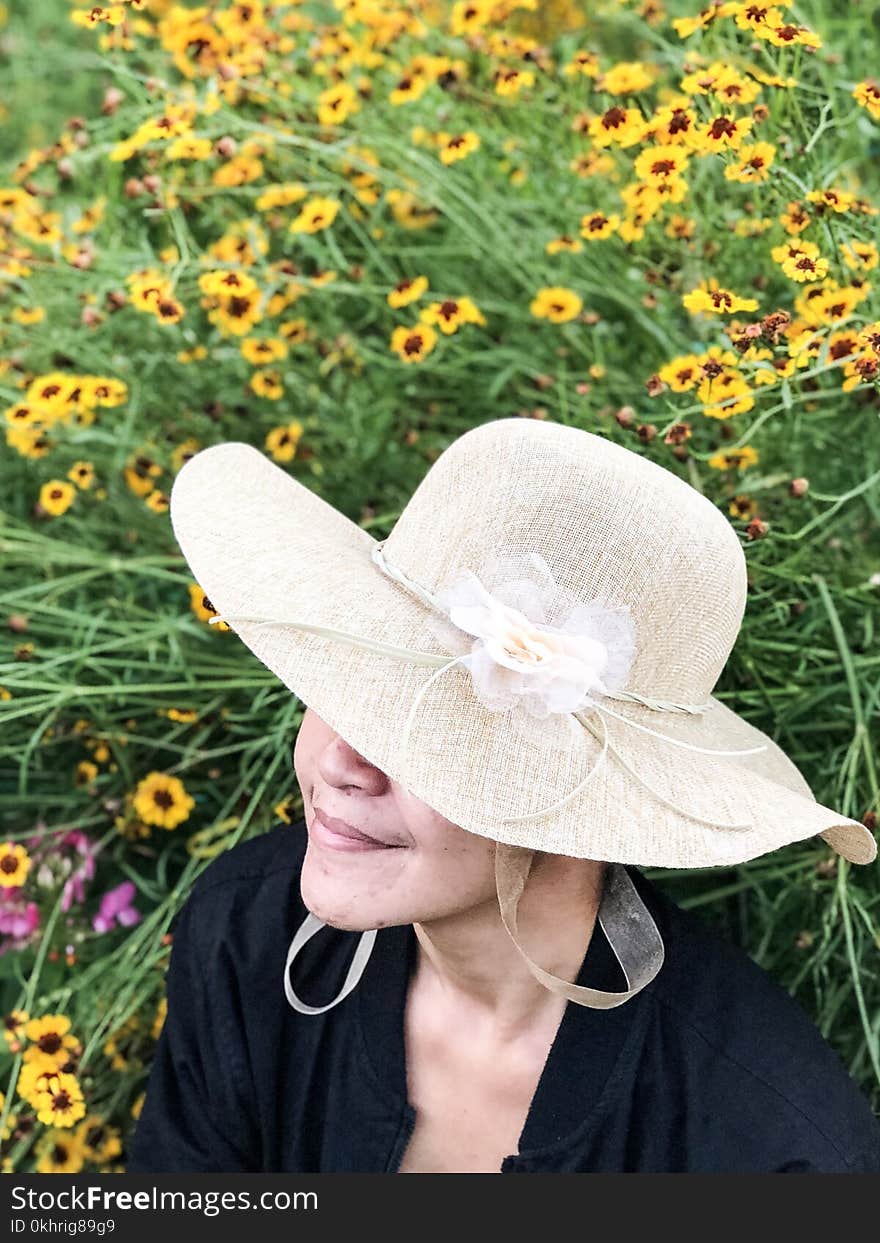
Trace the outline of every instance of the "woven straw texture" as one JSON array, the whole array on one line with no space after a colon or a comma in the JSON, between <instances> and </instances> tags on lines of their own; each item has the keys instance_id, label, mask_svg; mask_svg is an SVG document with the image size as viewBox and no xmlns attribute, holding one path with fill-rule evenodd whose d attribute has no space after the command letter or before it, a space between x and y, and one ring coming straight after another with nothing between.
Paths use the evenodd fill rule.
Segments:
<instances>
[{"instance_id":1,"label":"woven straw texture","mask_svg":"<svg viewBox=\"0 0 880 1243\"><path fill-rule=\"evenodd\" d=\"M711 712L690 716L612 700L617 714L698 746L735 749L767 744L761 754L729 758L701 755L607 718L609 738L639 775L638 782L610 751L596 777L567 805L538 819L503 825L503 817L525 815L559 800L587 775L602 749L600 719L566 751L510 727L509 713L489 711L475 697L469 671L457 665L433 682L414 716L404 766L399 745L409 708L432 669L286 626L229 621L243 643L293 692L365 758L452 822L483 837L543 851L637 865L682 868L735 864L816 834L852 862L871 863L877 847L866 826L819 804L797 768L771 739L714 698ZM747 597L745 555L729 522L711 502L674 473L600 436L548 421L508 418L485 423L461 435L434 461L384 543L385 557L434 594L463 568L476 571L489 551L540 552L560 584L586 602L598 598L628 606L636 621L637 651L626 688L652 697L696 704L709 699L739 632ZM195 578L218 613L292 620L343 629L385 643L446 656L429 608L372 562L373 537L247 443L229 442L201 450L182 466L171 491L170 514L175 536ZM696 815L740 827L711 827Z\"/></svg>"}]
</instances>

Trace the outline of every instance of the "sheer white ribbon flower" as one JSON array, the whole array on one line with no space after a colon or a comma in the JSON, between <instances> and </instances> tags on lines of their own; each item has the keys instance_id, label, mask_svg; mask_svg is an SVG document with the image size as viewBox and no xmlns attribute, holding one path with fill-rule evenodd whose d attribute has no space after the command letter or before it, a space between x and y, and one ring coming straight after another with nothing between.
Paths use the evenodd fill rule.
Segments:
<instances>
[{"instance_id":1,"label":"sheer white ribbon flower","mask_svg":"<svg viewBox=\"0 0 880 1243\"><path fill-rule=\"evenodd\" d=\"M556 582L546 561L538 553L500 554L485 560L477 572L465 571L456 581L438 590L436 597L447 617L429 620L434 633L471 673L475 695L489 711L513 710L522 732L531 733L524 716L544 722L552 715L580 711L625 684L635 655L635 622L626 605L608 607L598 598L587 605ZM570 746L571 716L566 716L560 745ZM549 736L546 728L536 735L545 746Z\"/></svg>"}]
</instances>

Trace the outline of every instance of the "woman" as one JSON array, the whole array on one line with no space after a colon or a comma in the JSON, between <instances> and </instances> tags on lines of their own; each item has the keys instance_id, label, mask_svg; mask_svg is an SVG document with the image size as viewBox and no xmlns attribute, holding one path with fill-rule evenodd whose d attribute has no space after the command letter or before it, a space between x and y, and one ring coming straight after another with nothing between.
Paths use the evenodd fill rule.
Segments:
<instances>
[{"instance_id":1,"label":"woman","mask_svg":"<svg viewBox=\"0 0 880 1243\"><path fill-rule=\"evenodd\" d=\"M293 754L305 820L237 846L202 873L176 927L168 984L168 1011L127 1167L130 1172L187 1170L324 1172L880 1171L880 1129L867 1102L801 1008L745 955L664 897L635 866L728 864L815 834L852 862L872 862L877 848L865 826L816 803L801 775L769 738L708 697L740 623L746 583L738 541L713 505L663 468L586 432L511 419L470 430L438 458L395 526L395 557L247 445L222 445L198 454L180 471L170 503L176 536L212 607L308 706ZM460 577L463 552L498 536L503 553ZM532 548L538 514L546 560ZM669 760L676 746L688 750L686 768Z\"/></svg>"},{"instance_id":2,"label":"woman","mask_svg":"<svg viewBox=\"0 0 880 1243\"><path fill-rule=\"evenodd\" d=\"M667 900L633 868L638 887L663 931L667 960L653 983L621 1007L603 1010L568 1005L535 981L509 940L494 901L492 853L488 843L447 822L361 757L309 709L297 737L293 760L305 803L305 825L283 826L233 849L203 872L177 926L168 983L169 1007L127 1167L129 1172L234 1171L296 1172L880 1171L880 1133L870 1108L803 1010L744 954ZM619 968L595 918L603 867L592 862L544 854L535 864L520 912L533 955L567 977L605 988L620 987ZM285 949L307 907L338 929L380 928L374 954L354 994L322 1015L307 1018L278 1001ZM316 1005L338 993L351 957L351 936L330 930L297 979ZM352 826L341 834L325 826L339 816ZM352 829L370 835L381 847L354 840Z\"/></svg>"}]
</instances>

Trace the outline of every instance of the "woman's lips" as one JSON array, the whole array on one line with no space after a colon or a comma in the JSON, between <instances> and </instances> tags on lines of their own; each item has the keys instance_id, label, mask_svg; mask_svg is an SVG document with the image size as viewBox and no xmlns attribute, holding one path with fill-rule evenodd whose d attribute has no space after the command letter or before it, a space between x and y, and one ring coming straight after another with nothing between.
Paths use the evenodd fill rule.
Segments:
<instances>
[{"instance_id":1,"label":"woman's lips","mask_svg":"<svg viewBox=\"0 0 880 1243\"><path fill-rule=\"evenodd\" d=\"M395 848L395 843L387 842L371 837L342 820L328 815L319 808L315 806L311 833L321 844L337 850L359 851Z\"/></svg>"}]
</instances>

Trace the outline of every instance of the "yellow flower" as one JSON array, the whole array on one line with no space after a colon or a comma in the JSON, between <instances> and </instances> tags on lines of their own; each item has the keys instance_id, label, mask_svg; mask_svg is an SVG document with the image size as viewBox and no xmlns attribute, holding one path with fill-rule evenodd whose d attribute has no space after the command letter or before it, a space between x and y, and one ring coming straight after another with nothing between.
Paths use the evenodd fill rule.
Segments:
<instances>
[{"instance_id":1,"label":"yellow flower","mask_svg":"<svg viewBox=\"0 0 880 1243\"><path fill-rule=\"evenodd\" d=\"M278 400L284 395L284 389L279 373L274 370L257 370L250 376L249 385L254 393L270 400Z\"/></svg>"},{"instance_id":2,"label":"yellow flower","mask_svg":"<svg viewBox=\"0 0 880 1243\"><path fill-rule=\"evenodd\" d=\"M123 4L115 4L106 7L96 6L83 10L74 10L70 12L70 19L73 23L86 28L95 28L104 23L113 26L118 26L125 18L125 8Z\"/></svg>"},{"instance_id":3,"label":"yellow flower","mask_svg":"<svg viewBox=\"0 0 880 1243\"><path fill-rule=\"evenodd\" d=\"M11 1052L16 1053L20 1051L22 1042L25 1038L25 1026L31 1017L26 1010L13 1009L2 1017L2 1032L8 1048Z\"/></svg>"},{"instance_id":4,"label":"yellow flower","mask_svg":"<svg viewBox=\"0 0 880 1243\"><path fill-rule=\"evenodd\" d=\"M620 222L620 216L616 214L608 216L600 212L594 212L581 217L579 235L589 240L601 240L609 236L619 228Z\"/></svg>"},{"instance_id":5,"label":"yellow flower","mask_svg":"<svg viewBox=\"0 0 880 1243\"><path fill-rule=\"evenodd\" d=\"M155 305L152 309L155 316L160 323L171 324L179 322L185 314L185 307L177 300L171 296L158 299Z\"/></svg>"},{"instance_id":6,"label":"yellow flower","mask_svg":"<svg viewBox=\"0 0 880 1243\"><path fill-rule=\"evenodd\" d=\"M202 138L192 135L186 135L177 138L168 148L165 154L167 160L191 160L202 161L210 158L213 150L213 144L209 138Z\"/></svg>"},{"instance_id":7,"label":"yellow flower","mask_svg":"<svg viewBox=\"0 0 880 1243\"><path fill-rule=\"evenodd\" d=\"M186 820L195 806L195 799L190 797L179 777L171 777L159 772L151 772L138 783L132 800L134 809L145 824L154 824L163 829L173 829Z\"/></svg>"},{"instance_id":8,"label":"yellow flower","mask_svg":"<svg viewBox=\"0 0 880 1243\"><path fill-rule=\"evenodd\" d=\"M821 190L809 191L806 196L808 200L819 205L820 209L828 209L837 213L844 213L852 209L856 201L856 196L848 191L834 187L827 187Z\"/></svg>"},{"instance_id":9,"label":"yellow flower","mask_svg":"<svg viewBox=\"0 0 880 1243\"><path fill-rule=\"evenodd\" d=\"M265 439L265 447L276 462L289 462L295 457L298 443L303 433L303 425L297 421L293 421L286 425L274 428L268 433Z\"/></svg>"},{"instance_id":10,"label":"yellow flower","mask_svg":"<svg viewBox=\"0 0 880 1243\"><path fill-rule=\"evenodd\" d=\"M180 779L157 771L153 771L140 781L133 795L133 805L136 812L145 823L171 830L187 819L195 805L195 800L189 795Z\"/></svg>"},{"instance_id":11,"label":"yellow flower","mask_svg":"<svg viewBox=\"0 0 880 1243\"><path fill-rule=\"evenodd\" d=\"M253 266L261 256L266 254L269 248L268 237L258 217L244 217L235 220L221 237L207 247L208 255L224 265L235 265L240 268Z\"/></svg>"},{"instance_id":12,"label":"yellow flower","mask_svg":"<svg viewBox=\"0 0 880 1243\"><path fill-rule=\"evenodd\" d=\"M530 305L531 314L540 318L546 318L555 323L567 322L579 315L582 309L582 299L573 291L566 287L544 287L539 290Z\"/></svg>"},{"instance_id":13,"label":"yellow flower","mask_svg":"<svg viewBox=\"0 0 880 1243\"><path fill-rule=\"evenodd\" d=\"M880 361L880 319L865 326L859 333L859 343L867 352Z\"/></svg>"},{"instance_id":14,"label":"yellow flower","mask_svg":"<svg viewBox=\"0 0 880 1243\"><path fill-rule=\"evenodd\" d=\"M788 202L786 211L778 217L788 235L798 235L810 226L811 218L799 200Z\"/></svg>"},{"instance_id":15,"label":"yellow flower","mask_svg":"<svg viewBox=\"0 0 880 1243\"><path fill-rule=\"evenodd\" d=\"M242 336L250 332L262 318L259 295L253 293L245 295L235 295L217 300L217 305L208 310L208 317L211 322L216 324L223 333Z\"/></svg>"},{"instance_id":16,"label":"yellow flower","mask_svg":"<svg viewBox=\"0 0 880 1243\"><path fill-rule=\"evenodd\" d=\"M439 155L441 162L447 165L465 158L480 147L480 138L473 130L467 130L462 133L453 135L443 132L438 135Z\"/></svg>"},{"instance_id":17,"label":"yellow flower","mask_svg":"<svg viewBox=\"0 0 880 1243\"><path fill-rule=\"evenodd\" d=\"M652 67L638 62L619 62L601 75L596 83L596 89L615 95L630 94L648 89L655 80L656 72Z\"/></svg>"},{"instance_id":18,"label":"yellow flower","mask_svg":"<svg viewBox=\"0 0 880 1243\"><path fill-rule=\"evenodd\" d=\"M692 108L687 106L688 100L683 96L684 103L669 104L657 109L651 118L645 122L640 138L641 141L663 146L687 146L689 139L697 129L699 122L696 112Z\"/></svg>"},{"instance_id":19,"label":"yellow flower","mask_svg":"<svg viewBox=\"0 0 880 1243\"><path fill-rule=\"evenodd\" d=\"M646 147L635 159L633 167L638 178L653 184L660 183L681 175L687 167L689 154L683 147L671 144L664 144Z\"/></svg>"},{"instance_id":20,"label":"yellow flower","mask_svg":"<svg viewBox=\"0 0 880 1243\"><path fill-rule=\"evenodd\" d=\"M23 885L31 866L31 859L24 847L20 844L7 841L0 846L0 887L7 888Z\"/></svg>"},{"instance_id":21,"label":"yellow flower","mask_svg":"<svg viewBox=\"0 0 880 1243\"><path fill-rule=\"evenodd\" d=\"M396 308L404 306L418 299L428 288L428 278L421 275L416 277L402 279L387 295L387 301L389 306Z\"/></svg>"},{"instance_id":22,"label":"yellow flower","mask_svg":"<svg viewBox=\"0 0 880 1243\"><path fill-rule=\"evenodd\" d=\"M569 163L568 167L574 174L583 179L599 176L604 176L614 171L614 160L610 155L594 150L588 150L578 154Z\"/></svg>"},{"instance_id":23,"label":"yellow flower","mask_svg":"<svg viewBox=\"0 0 880 1243\"><path fill-rule=\"evenodd\" d=\"M795 309L808 325L815 326L841 322L847 319L862 300L866 298L872 289L870 283L864 279L854 286L839 286L837 282L825 279L820 288L813 284L806 286L795 302Z\"/></svg>"},{"instance_id":24,"label":"yellow flower","mask_svg":"<svg viewBox=\"0 0 880 1243\"><path fill-rule=\"evenodd\" d=\"M764 5L752 3L739 3L735 15L735 23L739 28L749 31L754 31L761 27L782 25L784 15L781 7L772 6L768 7Z\"/></svg>"},{"instance_id":25,"label":"yellow flower","mask_svg":"<svg viewBox=\"0 0 880 1243\"><path fill-rule=\"evenodd\" d=\"M852 92L852 96L862 107L866 108L870 116L874 119L880 121L880 85L875 79L869 79L858 82Z\"/></svg>"},{"instance_id":26,"label":"yellow flower","mask_svg":"<svg viewBox=\"0 0 880 1243\"><path fill-rule=\"evenodd\" d=\"M183 364L188 364L192 362L201 360L207 357L208 351L204 345L197 345L191 349L178 351L176 355L177 361Z\"/></svg>"},{"instance_id":27,"label":"yellow flower","mask_svg":"<svg viewBox=\"0 0 880 1243\"><path fill-rule=\"evenodd\" d=\"M599 116L595 117L589 122L588 133L596 146L605 147L614 144L625 148L640 141L645 124L645 120L641 112L635 108L626 108L620 105L615 105Z\"/></svg>"},{"instance_id":28,"label":"yellow flower","mask_svg":"<svg viewBox=\"0 0 880 1243\"><path fill-rule=\"evenodd\" d=\"M737 494L733 499L728 507L728 511L732 517L745 521L750 519L757 514L758 508L758 504L754 499L742 494Z\"/></svg>"},{"instance_id":29,"label":"yellow flower","mask_svg":"<svg viewBox=\"0 0 880 1243\"><path fill-rule=\"evenodd\" d=\"M90 761L83 760L78 762L74 775L74 785L77 787L86 787L93 783L99 772L98 766Z\"/></svg>"},{"instance_id":30,"label":"yellow flower","mask_svg":"<svg viewBox=\"0 0 880 1243\"><path fill-rule=\"evenodd\" d=\"M708 376L702 381L697 390L697 397L703 404L703 416L724 420L736 414L746 412L754 407L754 397L752 389L742 375L734 371L725 370L716 376Z\"/></svg>"},{"instance_id":31,"label":"yellow flower","mask_svg":"<svg viewBox=\"0 0 880 1243\"><path fill-rule=\"evenodd\" d=\"M218 613L205 593L197 583L191 583L188 588L190 599L190 606L197 618L209 625L211 617L216 617ZM214 631L229 631L230 627L223 621L219 621L208 627Z\"/></svg>"},{"instance_id":32,"label":"yellow flower","mask_svg":"<svg viewBox=\"0 0 880 1243\"><path fill-rule=\"evenodd\" d=\"M177 323L184 314L184 307L174 298L170 281L163 273L152 269L143 269L127 276L126 281L130 289L130 301L138 310L153 314L161 323Z\"/></svg>"},{"instance_id":33,"label":"yellow flower","mask_svg":"<svg viewBox=\"0 0 880 1243\"><path fill-rule=\"evenodd\" d=\"M35 307L14 307L11 312L11 318L18 323L24 325L31 325L39 323L43 321L45 317L45 308L37 306Z\"/></svg>"},{"instance_id":34,"label":"yellow flower","mask_svg":"<svg viewBox=\"0 0 880 1243\"><path fill-rule=\"evenodd\" d=\"M554 255L558 253L577 253L583 250L583 245L579 240L568 235L561 235L548 241L545 246L545 251L547 254Z\"/></svg>"},{"instance_id":35,"label":"yellow flower","mask_svg":"<svg viewBox=\"0 0 880 1243\"><path fill-rule=\"evenodd\" d=\"M242 340L240 347L241 352L247 361L255 365L260 365L285 358L288 352L288 346L284 341L276 337L263 338L247 337Z\"/></svg>"},{"instance_id":36,"label":"yellow flower","mask_svg":"<svg viewBox=\"0 0 880 1243\"><path fill-rule=\"evenodd\" d=\"M263 173L263 166L261 160L242 154L237 154L214 170L211 180L214 185L225 187L234 187L249 184L259 179Z\"/></svg>"},{"instance_id":37,"label":"yellow flower","mask_svg":"<svg viewBox=\"0 0 880 1243\"><path fill-rule=\"evenodd\" d=\"M689 217L674 213L669 217L664 231L667 236L674 239L688 239L692 237L696 230L696 224L695 220Z\"/></svg>"},{"instance_id":38,"label":"yellow flower","mask_svg":"<svg viewBox=\"0 0 880 1243\"><path fill-rule=\"evenodd\" d=\"M506 67L495 71L494 76L496 93L504 97L517 95L523 88L534 86L535 76L531 70L524 70L514 67Z\"/></svg>"},{"instance_id":39,"label":"yellow flower","mask_svg":"<svg viewBox=\"0 0 880 1243\"><path fill-rule=\"evenodd\" d=\"M189 458L193 456L202 447L200 442L194 437L190 436L176 445L171 452L171 464L172 470L176 473Z\"/></svg>"},{"instance_id":40,"label":"yellow flower","mask_svg":"<svg viewBox=\"0 0 880 1243\"><path fill-rule=\"evenodd\" d=\"M756 299L743 298L729 290L720 287L714 279L703 283L683 296L682 301L684 307L693 313L706 313L719 315L730 314L740 311L753 311L760 305Z\"/></svg>"},{"instance_id":41,"label":"yellow flower","mask_svg":"<svg viewBox=\"0 0 880 1243\"><path fill-rule=\"evenodd\" d=\"M332 224L341 206L338 200L327 198L315 198L306 203L298 215L289 225L289 231L294 233L301 232L313 234L327 227Z\"/></svg>"},{"instance_id":42,"label":"yellow flower","mask_svg":"<svg viewBox=\"0 0 880 1243\"><path fill-rule=\"evenodd\" d=\"M485 326L485 318L470 298L463 296L458 299L449 298L441 302L433 302L421 310L419 318L422 323L437 325L445 335L449 335L457 331L463 324L472 323Z\"/></svg>"},{"instance_id":43,"label":"yellow flower","mask_svg":"<svg viewBox=\"0 0 880 1243\"><path fill-rule=\"evenodd\" d=\"M685 392L695 388L702 377L699 357L694 354L676 356L658 370L658 376L674 392Z\"/></svg>"},{"instance_id":44,"label":"yellow flower","mask_svg":"<svg viewBox=\"0 0 880 1243\"><path fill-rule=\"evenodd\" d=\"M759 84L740 75L731 66L716 60L704 69L699 69L685 76L681 82L681 89L688 95L699 94L712 95L726 103L735 104L747 104L753 101L762 90Z\"/></svg>"},{"instance_id":45,"label":"yellow flower","mask_svg":"<svg viewBox=\"0 0 880 1243\"><path fill-rule=\"evenodd\" d=\"M822 281L828 273L828 260L820 256L818 245L804 240L791 240L771 249L772 258L780 265L787 276L800 283Z\"/></svg>"},{"instance_id":46,"label":"yellow flower","mask_svg":"<svg viewBox=\"0 0 880 1243\"><path fill-rule=\"evenodd\" d=\"M584 76L596 79L599 74L599 60L596 53L589 50L580 49L573 54L571 61L563 66L561 71L564 76Z\"/></svg>"},{"instance_id":47,"label":"yellow flower","mask_svg":"<svg viewBox=\"0 0 880 1243\"><path fill-rule=\"evenodd\" d=\"M877 244L871 241L861 241L852 239L841 244L841 253L845 264L850 270L859 271L869 271L877 267L880 260Z\"/></svg>"},{"instance_id":48,"label":"yellow flower","mask_svg":"<svg viewBox=\"0 0 880 1243\"><path fill-rule=\"evenodd\" d=\"M702 124L689 137L689 143L698 151L704 153L729 149L736 150L741 146L745 137L754 125L754 117L738 117L725 113L712 118L709 122Z\"/></svg>"},{"instance_id":49,"label":"yellow flower","mask_svg":"<svg viewBox=\"0 0 880 1243\"><path fill-rule=\"evenodd\" d=\"M742 7L738 0L724 0L724 2L717 2L709 3L694 16L681 18L673 19L672 24L680 38L685 39L697 31L706 28L715 21L734 14Z\"/></svg>"},{"instance_id":50,"label":"yellow flower","mask_svg":"<svg viewBox=\"0 0 880 1243\"><path fill-rule=\"evenodd\" d=\"M107 205L106 195L101 194L89 208L84 208L80 219L74 221L70 228L77 234L83 234L94 231L103 219L104 209Z\"/></svg>"},{"instance_id":51,"label":"yellow flower","mask_svg":"<svg viewBox=\"0 0 880 1243\"><path fill-rule=\"evenodd\" d=\"M76 494L76 489L68 481L53 479L44 484L41 488L39 498L40 505L49 515L58 516L64 513L71 505Z\"/></svg>"},{"instance_id":52,"label":"yellow flower","mask_svg":"<svg viewBox=\"0 0 880 1243\"><path fill-rule=\"evenodd\" d=\"M340 124L345 121L352 112L359 110L359 105L357 92L349 83L341 82L326 89L319 94L317 114L321 124Z\"/></svg>"},{"instance_id":53,"label":"yellow flower","mask_svg":"<svg viewBox=\"0 0 880 1243\"><path fill-rule=\"evenodd\" d=\"M35 1169L37 1173L46 1174L56 1173L67 1174L80 1172L83 1168L85 1160L82 1144L77 1135L70 1135L54 1128L41 1136L35 1148L37 1159Z\"/></svg>"},{"instance_id":54,"label":"yellow flower","mask_svg":"<svg viewBox=\"0 0 880 1243\"><path fill-rule=\"evenodd\" d=\"M806 27L790 23L778 26L765 26L755 27L755 34L760 38L768 41L775 46L788 47L799 45L803 46L810 50L816 50L823 46L822 41L818 35Z\"/></svg>"},{"instance_id":55,"label":"yellow flower","mask_svg":"<svg viewBox=\"0 0 880 1243\"><path fill-rule=\"evenodd\" d=\"M150 458L147 453L134 453L123 469L123 476L130 490L138 497L146 497L155 487L154 481L162 472L162 467Z\"/></svg>"},{"instance_id":56,"label":"yellow flower","mask_svg":"<svg viewBox=\"0 0 880 1243\"><path fill-rule=\"evenodd\" d=\"M122 1151L121 1137L118 1128L109 1125L101 1115L92 1113L85 1116L76 1129L74 1137L81 1146L83 1155L92 1163L99 1164L120 1155Z\"/></svg>"},{"instance_id":57,"label":"yellow flower","mask_svg":"<svg viewBox=\"0 0 880 1243\"><path fill-rule=\"evenodd\" d=\"M393 330L390 341L390 348L395 351L403 363L415 363L423 361L426 355L434 349L438 338L435 330L430 324L420 323L411 327L399 326Z\"/></svg>"},{"instance_id":58,"label":"yellow flower","mask_svg":"<svg viewBox=\"0 0 880 1243\"><path fill-rule=\"evenodd\" d=\"M148 493L144 499L146 507L152 511L158 513L165 512L169 509L170 499L168 494L159 489L153 489Z\"/></svg>"},{"instance_id":59,"label":"yellow flower","mask_svg":"<svg viewBox=\"0 0 880 1243\"><path fill-rule=\"evenodd\" d=\"M199 714L193 709L182 709L173 707L165 710L164 715L171 720L180 723L195 723L199 718Z\"/></svg>"},{"instance_id":60,"label":"yellow flower","mask_svg":"<svg viewBox=\"0 0 880 1243\"><path fill-rule=\"evenodd\" d=\"M300 201L308 195L307 187L299 183L284 183L270 186L259 195L255 203L257 210L264 211L288 205Z\"/></svg>"},{"instance_id":61,"label":"yellow flower","mask_svg":"<svg viewBox=\"0 0 880 1243\"><path fill-rule=\"evenodd\" d=\"M59 1072L45 1081L43 1086L37 1089L34 1103L39 1121L49 1126L71 1127L85 1115L86 1109L80 1085L74 1075L63 1072Z\"/></svg>"},{"instance_id":62,"label":"yellow flower","mask_svg":"<svg viewBox=\"0 0 880 1243\"><path fill-rule=\"evenodd\" d=\"M245 272L230 270L217 270L204 273L198 277L199 288L206 294L223 297L230 297L234 296L245 297L257 291L257 285L253 278Z\"/></svg>"},{"instance_id":63,"label":"yellow flower","mask_svg":"<svg viewBox=\"0 0 880 1243\"><path fill-rule=\"evenodd\" d=\"M125 382L112 377L100 376L86 376L82 378L83 400L86 405L92 403L106 407L115 407L124 403L128 397L128 390Z\"/></svg>"},{"instance_id":64,"label":"yellow flower","mask_svg":"<svg viewBox=\"0 0 880 1243\"><path fill-rule=\"evenodd\" d=\"M775 158L776 148L771 144L764 141L755 144L744 145L738 149L736 162L726 166L724 170L725 179L746 184L754 184L769 180L769 169Z\"/></svg>"},{"instance_id":65,"label":"yellow flower","mask_svg":"<svg viewBox=\"0 0 880 1243\"><path fill-rule=\"evenodd\" d=\"M278 334L288 343L295 346L307 342L310 338L309 328L306 320L302 318L280 321L277 327Z\"/></svg>"},{"instance_id":66,"label":"yellow flower","mask_svg":"<svg viewBox=\"0 0 880 1243\"><path fill-rule=\"evenodd\" d=\"M51 1014L29 1019L23 1026L24 1035L32 1043L24 1054L27 1063L45 1063L48 1059L56 1068L67 1063L72 1053L79 1048L79 1042L70 1030L71 1025L69 1017L63 1014Z\"/></svg>"},{"instance_id":67,"label":"yellow flower","mask_svg":"<svg viewBox=\"0 0 880 1243\"><path fill-rule=\"evenodd\" d=\"M419 100L432 83L432 79L423 73L412 71L407 71L399 78L389 95L389 102L396 107Z\"/></svg>"},{"instance_id":68,"label":"yellow flower","mask_svg":"<svg viewBox=\"0 0 880 1243\"><path fill-rule=\"evenodd\" d=\"M735 469L739 471L757 463L759 459L759 453L751 446L746 445L740 448L721 451L711 456L708 460L708 464L712 469L725 470Z\"/></svg>"},{"instance_id":69,"label":"yellow flower","mask_svg":"<svg viewBox=\"0 0 880 1243\"><path fill-rule=\"evenodd\" d=\"M67 476L76 486L82 490L87 490L91 488L95 480L94 468L90 462L84 461L76 461L68 472Z\"/></svg>"}]
</instances>

